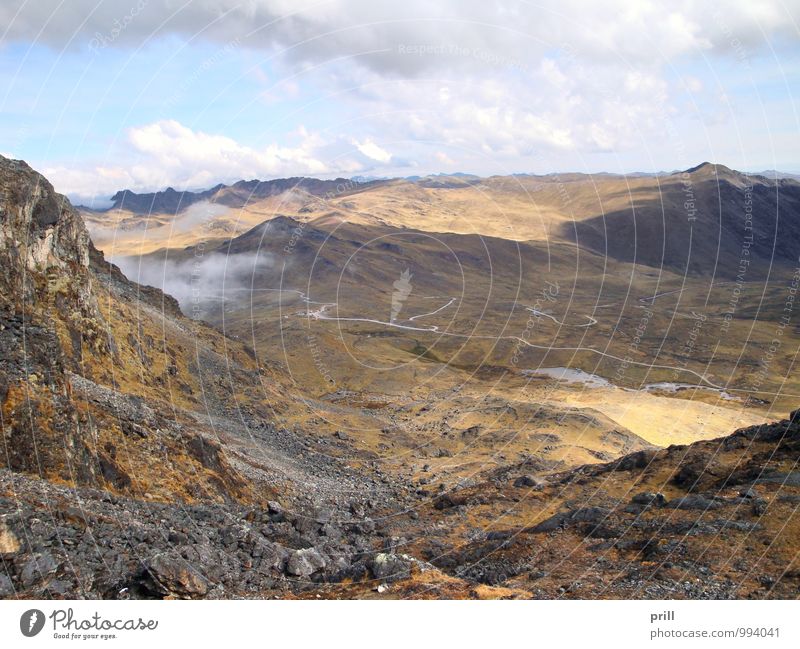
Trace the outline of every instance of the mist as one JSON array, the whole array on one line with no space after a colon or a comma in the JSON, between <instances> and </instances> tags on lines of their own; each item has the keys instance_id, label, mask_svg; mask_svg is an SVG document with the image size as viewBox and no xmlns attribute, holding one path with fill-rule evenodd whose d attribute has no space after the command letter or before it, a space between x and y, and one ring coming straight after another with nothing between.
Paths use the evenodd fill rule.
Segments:
<instances>
[{"instance_id":1,"label":"mist","mask_svg":"<svg viewBox=\"0 0 800 649\"><path fill-rule=\"evenodd\" d=\"M190 206L178 214L171 224L171 226L175 232L188 232L209 223L219 217L227 215L231 210L226 206L205 201L201 201Z\"/></svg>"},{"instance_id":2,"label":"mist","mask_svg":"<svg viewBox=\"0 0 800 649\"><path fill-rule=\"evenodd\" d=\"M200 317L211 308L218 307L221 302L247 297L257 281L259 274L274 266L271 253L247 253L227 255L214 252L206 254L199 254L188 259L174 260L152 256L117 257L112 260L129 279L144 285L156 287L177 299L184 313L193 317Z\"/></svg>"}]
</instances>

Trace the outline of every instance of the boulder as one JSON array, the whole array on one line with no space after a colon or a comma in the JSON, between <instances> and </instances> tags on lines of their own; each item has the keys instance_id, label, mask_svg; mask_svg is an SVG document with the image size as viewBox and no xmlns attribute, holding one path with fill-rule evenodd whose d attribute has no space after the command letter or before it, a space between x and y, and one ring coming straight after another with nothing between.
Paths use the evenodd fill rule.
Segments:
<instances>
[{"instance_id":1,"label":"boulder","mask_svg":"<svg viewBox=\"0 0 800 649\"><path fill-rule=\"evenodd\" d=\"M631 500L632 503L640 505L661 507L666 504L666 499L662 493L643 492L633 496Z\"/></svg>"},{"instance_id":2,"label":"boulder","mask_svg":"<svg viewBox=\"0 0 800 649\"><path fill-rule=\"evenodd\" d=\"M546 483L544 480L531 475L524 475L519 477L514 481L513 486L517 488L523 487L528 488L542 486Z\"/></svg>"},{"instance_id":3,"label":"boulder","mask_svg":"<svg viewBox=\"0 0 800 649\"><path fill-rule=\"evenodd\" d=\"M47 552L41 552L33 555L26 561L21 571L20 578L22 586L26 588L32 586L36 583L43 580L56 571L58 564L51 554Z\"/></svg>"},{"instance_id":4,"label":"boulder","mask_svg":"<svg viewBox=\"0 0 800 649\"><path fill-rule=\"evenodd\" d=\"M8 576L4 574L0 574L0 598L10 598L15 594L15 590L11 580Z\"/></svg>"},{"instance_id":5,"label":"boulder","mask_svg":"<svg viewBox=\"0 0 800 649\"><path fill-rule=\"evenodd\" d=\"M609 509L601 507L585 507L558 513L530 528L526 528L525 532L534 533L541 533L554 531L568 526L575 523L593 523L597 524L606 520L611 513Z\"/></svg>"},{"instance_id":6,"label":"boulder","mask_svg":"<svg viewBox=\"0 0 800 649\"><path fill-rule=\"evenodd\" d=\"M151 558L147 563L145 568L148 578L148 588L153 591L164 596L172 595L185 598L201 597L207 593L210 585L207 579L189 563L180 557L175 557L165 553L160 553Z\"/></svg>"},{"instance_id":7,"label":"boulder","mask_svg":"<svg viewBox=\"0 0 800 649\"><path fill-rule=\"evenodd\" d=\"M666 503L665 507L672 509L693 510L707 510L720 508L723 504L718 501L712 500L700 494L690 494L680 498L674 499Z\"/></svg>"},{"instance_id":8,"label":"boulder","mask_svg":"<svg viewBox=\"0 0 800 649\"><path fill-rule=\"evenodd\" d=\"M294 551L289 557L286 568L287 573L293 576L302 577L307 577L320 570L326 567L327 562L324 556L315 548L307 548Z\"/></svg>"},{"instance_id":9,"label":"boulder","mask_svg":"<svg viewBox=\"0 0 800 649\"><path fill-rule=\"evenodd\" d=\"M401 555L390 553L378 553L373 559L370 566L370 570L376 579L391 581L408 578L410 575L411 558L406 555Z\"/></svg>"},{"instance_id":10,"label":"boulder","mask_svg":"<svg viewBox=\"0 0 800 649\"><path fill-rule=\"evenodd\" d=\"M759 483L771 483L780 485L785 487L789 486L794 487L800 487L800 471L791 471L783 473L778 472L765 476L761 477L754 482Z\"/></svg>"}]
</instances>

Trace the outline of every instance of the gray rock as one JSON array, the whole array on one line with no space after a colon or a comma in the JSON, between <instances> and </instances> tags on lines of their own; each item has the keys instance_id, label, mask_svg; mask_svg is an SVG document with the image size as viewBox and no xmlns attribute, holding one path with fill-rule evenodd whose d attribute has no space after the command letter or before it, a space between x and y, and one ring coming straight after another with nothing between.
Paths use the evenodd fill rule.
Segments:
<instances>
[{"instance_id":1,"label":"gray rock","mask_svg":"<svg viewBox=\"0 0 800 649\"><path fill-rule=\"evenodd\" d=\"M8 576L4 574L0 574L0 598L4 598L11 597L16 593L11 580Z\"/></svg>"},{"instance_id":2,"label":"gray rock","mask_svg":"<svg viewBox=\"0 0 800 649\"><path fill-rule=\"evenodd\" d=\"M326 567L327 562L324 556L315 548L309 548L294 551L289 557L286 569L287 573L293 576L303 577L307 577L320 570Z\"/></svg>"},{"instance_id":3,"label":"gray rock","mask_svg":"<svg viewBox=\"0 0 800 649\"><path fill-rule=\"evenodd\" d=\"M759 483L769 483L778 484L783 486L800 487L800 471L791 471L789 472L777 472L773 474L759 478L754 482Z\"/></svg>"},{"instance_id":4,"label":"gray rock","mask_svg":"<svg viewBox=\"0 0 800 649\"><path fill-rule=\"evenodd\" d=\"M666 503L665 507L672 509L693 510L704 510L717 509L721 507L722 503L708 498L699 494L690 494L680 498L674 499Z\"/></svg>"},{"instance_id":5,"label":"gray rock","mask_svg":"<svg viewBox=\"0 0 800 649\"><path fill-rule=\"evenodd\" d=\"M154 556L146 565L146 570L149 575L151 583L151 589L163 595L175 595L186 598L202 596L208 592L210 584L207 579L190 564L181 558L171 556L166 553L162 553Z\"/></svg>"},{"instance_id":6,"label":"gray rock","mask_svg":"<svg viewBox=\"0 0 800 649\"><path fill-rule=\"evenodd\" d=\"M602 523L610 514L610 510L602 507L586 507L558 513L531 528L526 529L527 532L536 533L550 532L562 528L566 527L574 523Z\"/></svg>"},{"instance_id":7,"label":"gray rock","mask_svg":"<svg viewBox=\"0 0 800 649\"><path fill-rule=\"evenodd\" d=\"M44 552L32 556L27 560L22 569L20 579L22 586L27 588L44 579L48 576L56 571L58 564L51 554Z\"/></svg>"},{"instance_id":8,"label":"gray rock","mask_svg":"<svg viewBox=\"0 0 800 649\"><path fill-rule=\"evenodd\" d=\"M632 496L631 502L635 504L660 507L666 505L666 499L662 493L643 492Z\"/></svg>"},{"instance_id":9,"label":"gray rock","mask_svg":"<svg viewBox=\"0 0 800 649\"><path fill-rule=\"evenodd\" d=\"M528 487L526 488L542 486L546 483L543 479L530 475L524 475L519 477L514 481L513 486L518 488L523 487Z\"/></svg>"},{"instance_id":10,"label":"gray rock","mask_svg":"<svg viewBox=\"0 0 800 649\"><path fill-rule=\"evenodd\" d=\"M406 555L401 555L389 553L378 553L371 562L370 568L373 575L376 579L392 581L409 577L412 559Z\"/></svg>"}]
</instances>

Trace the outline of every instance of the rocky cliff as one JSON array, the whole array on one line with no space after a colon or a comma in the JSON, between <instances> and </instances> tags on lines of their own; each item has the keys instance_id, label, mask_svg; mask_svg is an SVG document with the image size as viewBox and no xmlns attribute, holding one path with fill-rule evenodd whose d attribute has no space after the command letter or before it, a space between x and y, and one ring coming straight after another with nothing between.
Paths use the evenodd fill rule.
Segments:
<instances>
[{"instance_id":1,"label":"rocky cliff","mask_svg":"<svg viewBox=\"0 0 800 649\"><path fill-rule=\"evenodd\" d=\"M187 436L179 434L189 413L198 404L204 378L196 359L208 355L213 365L223 345L230 346L231 376L255 372L244 349L227 343L219 333L183 318L174 300L157 290L132 284L94 249L81 218L66 198L56 193L49 182L23 162L0 158L0 401L6 464L9 469L51 479L130 493L156 493L163 497L188 497L192 493L225 498L243 497L246 491L223 456L209 460L216 443L209 439L192 458L186 442L202 438L204 425ZM172 451L176 464L163 465L163 453ZM231 386L216 386L230 395Z\"/></svg>"},{"instance_id":2,"label":"rocky cliff","mask_svg":"<svg viewBox=\"0 0 800 649\"><path fill-rule=\"evenodd\" d=\"M82 220L66 199L55 192L49 182L23 162L0 158L0 373L0 398L6 456L9 468L82 483L96 479L96 466L87 443L93 436L91 421L80 413L72 400L67 371L77 369L70 359L75 356L64 346L81 348L85 339L99 350L108 348L102 338L102 322L92 290L92 280L89 264L90 241Z\"/></svg>"}]
</instances>

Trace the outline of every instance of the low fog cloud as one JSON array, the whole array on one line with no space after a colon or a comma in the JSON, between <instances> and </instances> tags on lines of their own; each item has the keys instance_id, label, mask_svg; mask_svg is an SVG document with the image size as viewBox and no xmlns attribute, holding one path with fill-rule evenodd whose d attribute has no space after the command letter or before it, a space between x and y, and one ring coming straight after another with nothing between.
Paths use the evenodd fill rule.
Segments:
<instances>
[{"instance_id":1,"label":"low fog cloud","mask_svg":"<svg viewBox=\"0 0 800 649\"><path fill-rule=\"evenodd\" d=\"M113 260L128 278L141 284L156 287L177 299L186 315L199 315L224 301L247 299L251 290L259 287L259 276L274 264L270 253L247 253L227 255L214 252L180 260L162 259L151 257L120 257Z\"/></svg>"},{"instance_id":2,"label":"low fog cloud","mask_svg":"<svg viewBox=\"0 0 800 649\"><path fill-rule=\"evenodd\" d=\"M189 207L177 215L171 226L175 232L188 232L219 217L227 215L230 211L229 207L207 201L202 201L189 206Z\"/></svg>"}]
</instances>

